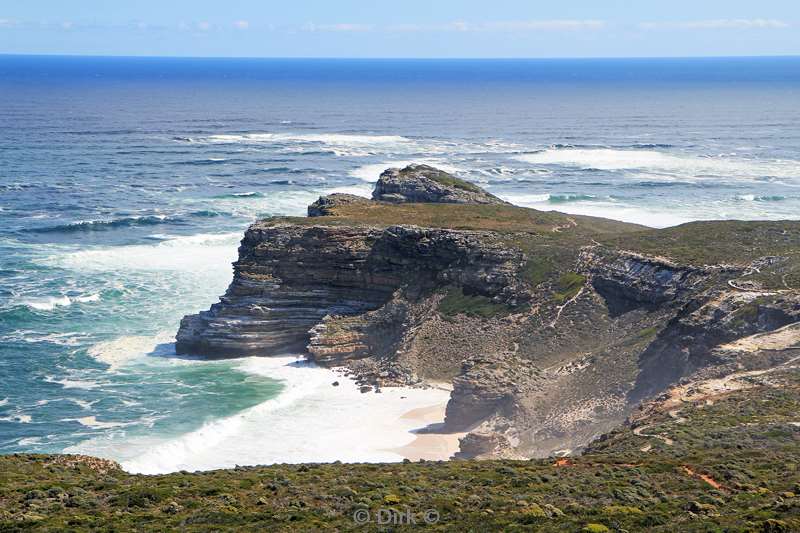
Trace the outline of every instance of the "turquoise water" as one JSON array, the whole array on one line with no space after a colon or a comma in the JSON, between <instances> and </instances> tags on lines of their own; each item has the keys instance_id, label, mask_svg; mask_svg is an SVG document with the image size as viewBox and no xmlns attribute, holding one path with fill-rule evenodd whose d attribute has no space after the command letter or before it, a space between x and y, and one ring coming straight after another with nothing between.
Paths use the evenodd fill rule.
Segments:
<instances>
[{"instance_id":1,"label":"turquoise water","mask_svg":"<svg viewBox=\"0 0 800 533\"><path fill-rule=\"evenodd\" d=\"M211 362L176 358L171 344L181 316L207 308L226 289L241 233L255 218L276 214L301 214L318 195L335 190L367 194L383 168L419 161L435 164L516 203L539 208L612 217L657 226L711 218L798 218L800 203L800 59L508 61L199 60L18 57L0 57L0 453L23 451L103 450L107 456L129 458L142 450L126 448L126 442L174 439L278 397L288 389L285 372L255 367L245 360ZM305 398L293 408L300 411L314 403Z\"/></svg>"}]
</instances>

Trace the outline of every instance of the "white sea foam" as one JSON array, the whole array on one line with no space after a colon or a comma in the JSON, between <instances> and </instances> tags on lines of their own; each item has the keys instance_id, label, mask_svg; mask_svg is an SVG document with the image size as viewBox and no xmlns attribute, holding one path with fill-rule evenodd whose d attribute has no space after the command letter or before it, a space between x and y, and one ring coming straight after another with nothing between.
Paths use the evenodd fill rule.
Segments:
<instances>
[{"instance_id":1,"label":"white sea foam","mask_svg":"<svg viewBox=\"0 0 800 533\"><path fill-rule=\"evenodd\" d=\"M38 331L30 330L14 330L8 334L0 337L0 342L20 342L33 343L46 342L63 346L75 346L80 344L90 335L81 332L65 333L57 333L43 334Z\"/></svg>"},{"instance_id":2,"label":"white sea foam","mask_svg":"<svg viewBox=\"0 0 800 533\"><path fill-rule=\"evenodd\" d=\"M499 197L515 205L547 211L557 211L570 214L594 216L660 228L677 225L697 219L688 213L671 210L660 210L656 208L641 207L608 201L584 201L552 204L549 194L506 194L500 193Z\"/></svg>"},{"instance_id":3,"label":"white sea foam","mask_svg":"<svg viewBox=\"0 0 800 533\"><path fill-rule=\"evenodd\" d=\"M330 133L249 133L247 134L219 134L195 139L196 142L216 144L251 144L255 145L274 144L281 145L283 150L289 152L304 152L308 150L308 146L321 146L339 156L351 156L358 157L370 155L376 152L382 152L398 150L406 151L417 145L414 141L405 137L393 135L369 135Z\"/></svg>"},{"instance_id":4,"label":"white sea foam","mask_svg":"<svg viewBox=\"0 0 800 533\"><path fill-rule=\"evenodd\" d=\"M737 199L740 200L750 202L774 202L786 200L786 197L781 195L765 195L747 194L737 195Z\"/></svg>"},{"instance_id":5,"label":"white sea foam","mask_svg":"<svg viewBox=\"0 0 800 533\"><path fill-rule=\"evenodd\" d=\"M232 262L236 257L237 244L241 237L241 233L229 233L225 234L201 234L183 237L176 237L154 244L94 248L54 255L46 260L73 269L102 271L135 270L153 271L172 270L197 272L205 270L211 265L218 265Z\"/></svg>"},{"instance_id":6,"label":"white sea foam","mask_svg":"<svg viewBox=\"0 0 800 533\"><path fill-rule=\"evenodd\" d=\"M357 196L361 196L367 198L371 198L373 186L369 184L365 184L361 185L345 186L331 188L324 191L325 194L332 194L337 193L352 194Z\"/></svg>"},{"instance_id":7,"label":"white sea foam","mask_svg":"<svg viewBox=\"0 0 800 533\"><path fill-rule=\"evenodd\" d=\"M52 376L48 376L44 378L44 380L51 383L60 384L65 389L79 389L88 390L95 389L101 385L93 381L70 379L56 379Z\"/></svg>"},{"instance_id":8,"label":"white sea foam","mask_svg":"<svg viewBox=\"0 0 800 533\"><path fill-rule=\"evenodd\" d=\"M793 178L796 185L800 185L800 161L788 160L759 160L736 157L729 154L707 157L684 154L675 154L649 150L622 150L601 148L587 149L557 148L516 156L518 160L537 165L555 165L588 169L615 170L639 170L651 172L671 178L690 179L700 179L710 177L756 179L768 177Z\"/></svg>"},{"instance_id":9,"label":"white sea foam","mask_svg":"<svg viewBox=\"0 0 800 533\"><path fill-rule=\"evenodd\" d=\"M111 428L122 427L129 424L122 423L116 422L103 422L97 420L96 416L89 416L75 419L65 419L62 421L76 421L85 426L98 429L106 429Z\"/></svg>"},{"instance_id":10,"label":"white sea foam","mask_svg":"<svg viewBox=\"0 0 800 533\"><path fill-rule=\"evenodd\" d=\"M31 299L23 301L23 304L32 309L42 311L51 311L58 307L68 306L72 304L72 300L66 296L59 296L57 297L50 297Z\"/></svg>"},{"instance_id":11,"label":"white sea foam","mask_svg":"<svg viewBox=\"0 0 800 533\"><path fill-rule=\"evenodd\" d=\"M155 353L159 345L167 344L174 342L174 333L162 332L155 336L123 336L113 340L98 343L89 348L88 354L97 360L107 364L113 369L123 366L133 360Z\"/></svg>"},{"instance_id":12,"label":"white sea foam","mask_svg":"<svg viewBox=\"0 0 800 533\"><path fill-rule=\"evenodd\" d=\"M1 400L0 401L0 407L7 405L9 402L9 398L7 397Z\"/></svg>"},{"instance_id":13,"label":"white sea foam","mask_svg":"<svg viewBox=\"0 0 800 533\"><path fill-rule=\"evenodd\" d=\"M29 415L23 414L16 414L14 415L0 418L0 421L14 422L21 423L31 423L33 418Z\"/></svg>"},{"instance_id":14,"label":"white sea foam","mask_svg":"<svg viewBox=\"0 0 800 533\"><path fill-rule=\"evenodd\" d=\"M90 409L92 406L100 400L88 401L83 400L74 398L68 398L67 400L74 403L83 409L86 410Z\"/></svg>"},{"instance_id":15,"label":"white sea foam","mask_svg":"<svg viewBox=\"0 0 800 533\"><path fill-rule=\"evenodd\" d=\"M332 371L290 358L248 358L242 360L238 368L246 372L281 379L286 387L277 397L232 416L211 422L194 431L176 438L130 437L123 443L96 438L68 450L100 455L120 460L124 468L131 472L151 474L183 470L204 470L256 464L345 461L397 461L403 458L391 450L409 443L416 437L411 431L419 428L420 422L402 416L410 410L445 403L450 395L447 391L432 389L385 388L381 394L370 393L362 394L354 382ZM333 381L339 381L339 386L332 386Z\"/></svg>"},{"instance_id":16,"label":"white sea foam","mask_svg":"<svg viewBox=\"0 0 800 533\"><path fill-rule=\"evenodd\" d=\"M71 297L66 295L45 297L25 299L19 303L37 311L52 311L59 307L66 307L76 303L86 303L97 302L101 298L99 294L91 294L91 295Z\"/></svg>"},{"instance_id":17,"label":"white sea foam","mask_svg":"<svg viewBox=\"0 0 800 533\"><path fill-rule=\"evenodd\" d=\"M342 146L347 145L361 146L366 145L382 145L412 142L408 138L392 135L374 135L340 134L333 133L323 134L277 133L250 133L248 134L219 134L196 139L197 142L220 143L248 143L283 142L310 142Z\"/></svg>"}]
</instances>

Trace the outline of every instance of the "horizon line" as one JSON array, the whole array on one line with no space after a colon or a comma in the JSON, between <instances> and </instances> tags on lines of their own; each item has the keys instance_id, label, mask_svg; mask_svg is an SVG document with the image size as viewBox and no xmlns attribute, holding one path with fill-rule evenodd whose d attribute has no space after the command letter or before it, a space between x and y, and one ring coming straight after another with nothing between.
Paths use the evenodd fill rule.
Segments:
<instances>
[{"instance_id":1,"label":"horizon line","mask_svg":"<svg viewBox=\"0 0 800 533\"><path fill-rule=\"evenodd\" d=\"M83 58L155 59L203 59L262 60L369 60L430 61L453 60L476 61L550 60L554 61L561 60L655 60L678 59L684 60L699 59L785 59L800 58L800 53L794 54L731 55L653 56L538 56L504 56L482 57L454 56L420 57L388 56L370 56L366 57L348 56L228 56L154 55L108 54L29 53L12 53L0 52L0 57Z\"/></svg>"}]
</instances>

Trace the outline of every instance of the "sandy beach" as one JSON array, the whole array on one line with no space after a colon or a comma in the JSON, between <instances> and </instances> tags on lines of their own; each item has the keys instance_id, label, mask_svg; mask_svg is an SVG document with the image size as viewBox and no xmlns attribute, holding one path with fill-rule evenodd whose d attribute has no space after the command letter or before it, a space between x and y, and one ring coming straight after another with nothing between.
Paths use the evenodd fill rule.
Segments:
<instances>
[{"instance_id":1,"label":"sandy beach","mask_svg":"<svg viewBox=\"0 0 800 533\"><path fill-rule=\"evenodd\" d=\"M433 432L417 433L415 429L415 438L412 442L400 447L388 450L409 460L416 461L421 459L430 460L449 460L459 449L459 439L466 435L466 432L450 433L439 433L435 431L443 425L447 401L410 410L402 415L401 419L418 423L420 427ZM449 385L440 388L449 389Z\"/></svg>"}]
</instances>

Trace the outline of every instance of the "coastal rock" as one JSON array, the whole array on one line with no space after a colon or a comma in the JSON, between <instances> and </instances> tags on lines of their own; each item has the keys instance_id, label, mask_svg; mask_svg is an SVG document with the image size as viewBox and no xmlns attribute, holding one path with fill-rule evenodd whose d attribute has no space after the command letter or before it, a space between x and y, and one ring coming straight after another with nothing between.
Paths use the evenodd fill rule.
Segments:
<instances>
[{"instance_id":1,"label":"coastal rock","mask_svg":"<svg viewBox=\"0 0 800 533\"><path fill-rule=\"evenodd\" d=\"M634 401L647 398L682 378L712 366L733 370L743 365L748 345L746 339L756 336L750 343L757 343L757 336L776 331L787 326L800 322L800 295L793 292L773 292L726 290L710 293L702 304L694 302L681 310L647 349L642 353L640 361L641 372L630 395Z\"/></svg>"},{"instance_id":2,"label":"coastal rock","mask_svg":"<svg viewBox=\"0 0 800 533\"><path fill-rule=\"evenodd\" d=\"M475 356L464 362L461 374L453 380L453 390L446 408L445 427L450 431L461 431L469 429L484 419L498 414L509 416L513 412L515 399L520 391L529 390L536 386L536 382L542 380L541 371L528 361L521 361L512 353L497 353L486 356Z\"/></svg>"},{"instance_id":3,"label":"coastal rock","mask_svg":"<svg viewBox=\"0 0 800 533\"><path fill-rule=\"evenodd\" d=\"M328 216L334 214L335 208L343 206L361 205L366 206L373 203L371 200L357 195L341 193L335 193L330 195L320 196L318 200L308 206L308 217Z\"/></svg>"},{"instance_id":4,"label":"coastal rock","mask_svg":"<svg viewBox=\"0 0 800 533\"><path fill-rule=\"evenodd\" d=\"M503 458L514 458L512 454L513 447L508 438L501 433L493 432L481 432L475 431L468 434L460 440L460 450L453 456L457 459Z\"/></svg>"},{"instance_id":5,"label":"coastal rock","mask_svg":"<svg viewBox=\"0 0 800 533\"><path fill-rule=\"evenodd\" d=\"M591 247L582 251L579 261L579 268L587 273L595 289L605 299L611 313L616 316L640 307L654 308L679 299L692 293L713 274L719 271L677 264L663 258L650 257L630 252L609 250L595 247Z\"/></svg>"},{"instance_id":6,"label":"coastal rock","mask_svg":"<svg viewBox=\"0 0 800 533\"><path fill-rule=\"evenodd\" d=\"M388 169L382 173L376 185L373 195L373 200L396 203L448 203L471 204L509 204L475 185L429 165L413 164L402 169L394 168Z\"/></svg>"},{"instance_id":7,"label":"coastal rock","mask_svg":"<svg viewBox=\"0 0 800 533\"><path fill-rule=\"evenodd\" d=\"M276 224L267 221L254 224L247 231L239 250L239 259L234 265L234 279L223 297L207 311L185 317L177 334L176 351L211 356L272 355L306 352L307 345L318 361L329 364L367 355L369 347L384 342L379 334L373 343L360 332L358 318L333 330L333 317L361 315L378 309L390 302L395 292L403 286L417 295L455 284L482 295L504 301L519 295L520 289L516 274L522 263L522 253L481 239L482 233L401 226L387 228Z\"/></svg>"}]
</instances>

